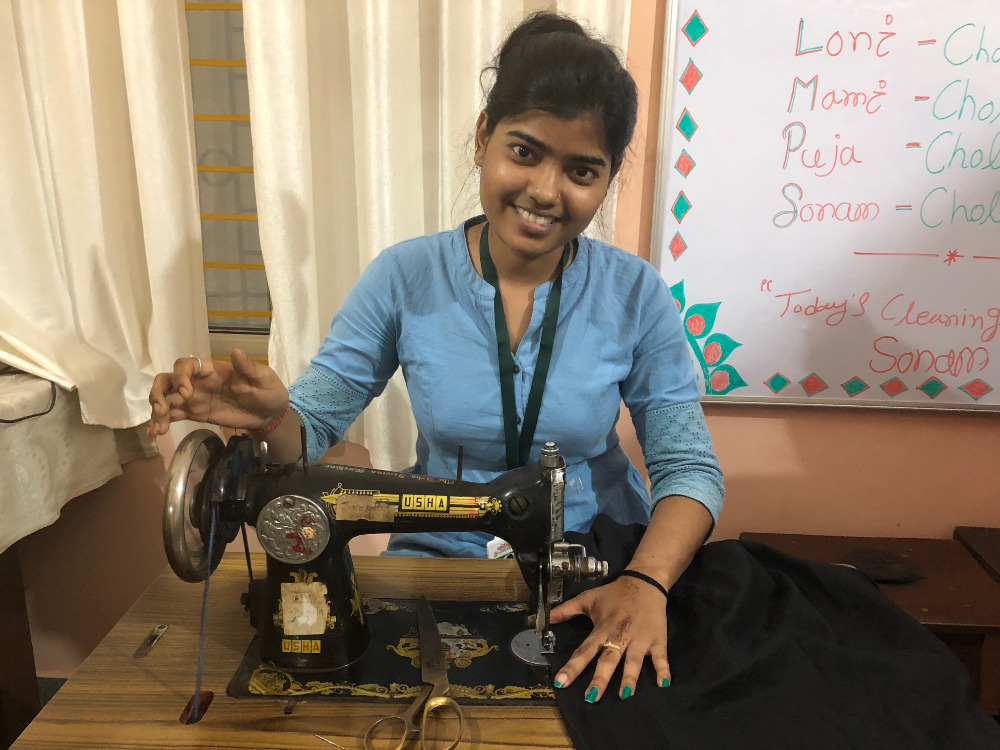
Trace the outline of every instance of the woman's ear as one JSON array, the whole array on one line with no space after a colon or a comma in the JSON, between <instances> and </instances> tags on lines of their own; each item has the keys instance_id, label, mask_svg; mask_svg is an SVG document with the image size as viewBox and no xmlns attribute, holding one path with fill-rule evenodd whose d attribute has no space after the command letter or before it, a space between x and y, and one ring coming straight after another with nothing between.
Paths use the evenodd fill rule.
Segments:
<instances>
[{"instance_id":1,"label":"woman's ear","mask_svg":"<svg viewBox=\"0 0 1000 750\"><path fill-rule=\"evenodd\" d=\"M477 167L482 167L484 157L486 148L489 138L487 134L487 117L485 112L481 112L477 120L475 136L475 146L474 161Z\"/></svg>"}]
</instances>

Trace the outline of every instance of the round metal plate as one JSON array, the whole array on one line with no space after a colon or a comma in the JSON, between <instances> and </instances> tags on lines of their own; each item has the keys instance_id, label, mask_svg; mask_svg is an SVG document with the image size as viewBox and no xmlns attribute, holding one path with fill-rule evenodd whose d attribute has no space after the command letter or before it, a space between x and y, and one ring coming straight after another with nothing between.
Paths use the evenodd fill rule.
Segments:
<instances>
[{"instance_id":1,"label":"round metal plate","mask_svg":"<svg viewBox=\"0 0 1000 750\"><path fill-rule=\"evenodd\" d=\"M216 568L225 550L225 545L220 543L214 549L210 569L205 553L205 548L200 529L192 522L196 514L198 496L203 478L223 452L224 445L218 434L206 429L199 429L188 434L177 447L168 469L162 520L162 534L164 546L170 566L181 579L190 582L204 581L209 572Z\"/></svg>"},{"instance_id":2,"label":"round metal plate","mask_svg":"<svg viewBox=\"0 0 1000 750\"><path fill-rule=\"evenodd\" d=\"M536 631L529 629L519 633L511 640L511 650L518 659L530 665L537 666L548 666L552 664L551 655L542 653L541 638Z\"/></svg>"},{"instance_id":3,"label":"round metal plate","mask_svg":"<svg viewBox=\"0 0 1000 750\"><path fill-rule=\"evenodd\" d=\"M273 499L264 506L258 516L256 526L258 538L265 552L279 561L288 564L299 564L314 559L326 549L331 534L329 521L325 509L312 499L297 495L285 495Z\"/></svg>"}]
</instances>

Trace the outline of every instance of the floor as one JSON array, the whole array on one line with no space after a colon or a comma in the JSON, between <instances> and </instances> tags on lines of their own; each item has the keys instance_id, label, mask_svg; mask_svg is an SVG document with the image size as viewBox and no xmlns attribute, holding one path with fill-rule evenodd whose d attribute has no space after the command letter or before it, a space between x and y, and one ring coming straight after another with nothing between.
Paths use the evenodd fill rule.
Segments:
<instances>
[{"instance_id":1,"label":"floor","mask_svg":"<svg viewBox=\"0 0 1000 750\"><path fill-rule=\"evenodd\" d=\"M44 706L67 680L60 678L37 678L38 688L41 705ZM5 744L0 739L0 750L6 750L9 746Z\"/></svg>"},{"instance_id":2,"label":"floor","mask_svg":"<svg viewBox=\"0 0 1000 750\"><path fill-rule=\"evenodd\" d=\"M40 700L43 707L67 680L62 678L37 678Z\"/></svg>"}]
</instances>

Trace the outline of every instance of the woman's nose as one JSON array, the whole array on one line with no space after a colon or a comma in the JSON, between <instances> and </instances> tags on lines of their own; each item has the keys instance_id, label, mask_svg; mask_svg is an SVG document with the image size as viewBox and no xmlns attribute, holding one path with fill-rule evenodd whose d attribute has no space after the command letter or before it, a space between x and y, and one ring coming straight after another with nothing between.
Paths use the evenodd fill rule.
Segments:
<instances>
[{"instance_id":1,"label":"woman's nose","mask_svg":"<svg viewBox=\"0 0 1000 750\"><path fill-rule=\"evenodd\" d=\"M532 171L531 179L528 186L528 196L537 206L551 206L557 203L559 198L559 180L561 172L556 165L541 164Z\"/></svg>"}]
</instances>

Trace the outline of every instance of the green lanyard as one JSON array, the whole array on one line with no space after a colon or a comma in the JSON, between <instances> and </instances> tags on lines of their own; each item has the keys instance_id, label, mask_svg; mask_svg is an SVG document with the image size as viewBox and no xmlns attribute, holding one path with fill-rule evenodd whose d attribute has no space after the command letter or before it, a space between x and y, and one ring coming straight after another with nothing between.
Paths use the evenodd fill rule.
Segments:
<instances>
[{"instance_id":1,"label":"green lanyard","mask_svg":"<svg viewBox=\"0 0 1000 750\"><path fill-rule=\"evenodd\" d=\"M506 450L507 468L513 469L527 464L539 413L552 353L561 294L562 271L569 261L572 245L566 242L558 273L553 281L547 300L542 325L541 343L521 429L519 436L514 391L514 364L510 341L497 274L489 252L487 223L483 228L480 243L480 258L483 277L495 290L494 307Z\"/></svg>"}]
</instances>

